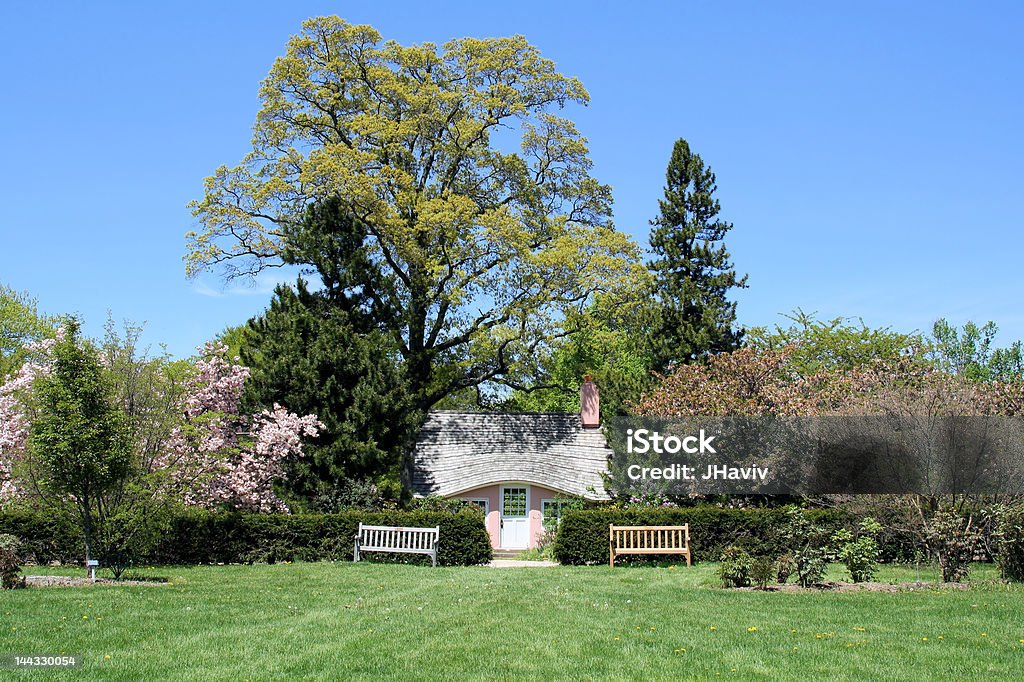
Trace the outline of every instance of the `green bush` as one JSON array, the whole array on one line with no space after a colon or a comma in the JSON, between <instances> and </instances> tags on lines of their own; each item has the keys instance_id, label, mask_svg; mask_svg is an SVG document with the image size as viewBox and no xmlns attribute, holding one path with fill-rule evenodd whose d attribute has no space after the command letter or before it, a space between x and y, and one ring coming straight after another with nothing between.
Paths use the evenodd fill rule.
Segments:
<instances>
[{"instance_id":1,"label":"green bush","mask_svg":"<svg viewBox=\"0 0 1024 682\"><path fill-rule=\"evenodd\" d=\"M16 553L20 553L21 547L21 542L17 536L7 533L0 533L0 549L4 549L12 551Z\"/></svg>"},{"instance_id":2,"label":"green bush","mask_svg":"<svg viewBox=\"0 0 1024 682\"><path fill-rule=\"evenodd\" d=\"M756 555L777 556L788 549L779 533L788 519L785 510L780 508L730 509L708 506L677 508L651 508L623 509L607 506L587 509L566 511L563 515L555 543L554 555L561 563L578 565L607 563L609 551L608 525L690 525L691 554L695 561L717 559L728 546L734 545ZM850 518L845 512L833 510L810 510L800 512L831 532L843 526ZM671 559L671 555L621 556L622 563L663 562Z\"/></svg>"},{"instance_id":3,"label":"green bush","mask_svg":"<svg viewBox=\"0 0 1024 682\"><path fill-rule=\"evenodd\" d=\"M836 547L836 556L847 568L854 583L870 581L874 576L877 568L878 544L875 538L881 530L880 524L871 517L866 517L860 522L857 534L847 529L841 529L834 534L832 539Z\"/></svg>"},{"instance_id":4,"label":"green bush","mask_svg":"<svg viewBox=\"0 0 1024 682\"><path fill-rule=\"evenodd\" d=\"M999 509L996 514L997 525L993 537L996 547L996 556L1003 578L1015 582L1024 582L1024 506Z\"/></svg>"},{"instance_id":5,"label":"green bush","mask_svg":"<svg viewBox=\"0 0 1024 682\"><path fill-rule=\"evenodd\" d=\"M765 590L769 584L775 582L777 574L777 568L776 561L769 556L758 556L752 561L749 573L750 581L759 589Z\"/></svg>"},{"instance_id":6,"label":"green bush","mask_svg":"<svg viewBox=\"0 0 1024 682\"><path fill-rule=\"evenodd\" d=\"M750 554L737 546L729 546L724 550L719 559L718 574L725 588L750 586L750 579L749 574L752 566L753 560Z\"/></svg>"},{"instance_id":7,"label":"green bush","mask_svg":"<svg viewBox=\"0 0 1024 682\"><path fill-rule=\"evenodd\" d=\"M795 506L788 506L782 510L785 519L780 528L779 534L786 547L792 554L794 570L800 586L806 588L821 581L825 574L830 556L830 537L838 531L832 531L818 519L809 515L803 510Z\"/></svg>"},{"instance_id":8,"label":"green bush","mask_svg":"<svg viewBox=\"0 0 1024 682\"><path fill-rule=\"evenodd\" d=\"M467 508L454 513L442 511L349 511L336 514L272 514L218 513L188 509L171 518L167 534L137 563L175 565L334 560L351 560L358 524L415 527L440 527L437 562L441 565L474 565L488 562L493 556L482 513L477 508ZM0 532L12 532L22 537L37 562L80 562L82 558L81 541L73 525L65 525L29 512L0 514ZM371 553L365 556L369 561L429 562L429 558L420 555Z\"/></svg>"}]
</instances>

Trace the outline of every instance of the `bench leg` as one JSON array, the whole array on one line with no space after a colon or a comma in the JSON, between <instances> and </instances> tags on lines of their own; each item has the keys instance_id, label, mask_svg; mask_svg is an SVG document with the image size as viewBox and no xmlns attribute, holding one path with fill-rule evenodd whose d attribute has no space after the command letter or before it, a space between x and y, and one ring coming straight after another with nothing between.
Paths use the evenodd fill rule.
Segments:
<instances>
[{"instance_id":1,"label":"bench leg","mask_svg":"<svg viewBox=\"0 0 1024 682\"><path fill-rule=\"evenodd\" d=\"M687 551L685 555L687 567L691 567L691 556L689 551Z\"/></svg>"},{"instance_id":2,"label":"bench leg","mask_svg":"<svg viewBox=\"0 0 1024 682\"><path fill-rule=\"evenodd\" d=\"M358 540L354 546L353 562L360 562L360 556L359 545Z\"/></svg>"},{"instance_id":3,"label":"bench leg","mask_svg":"<svg viewBox=\"0 0 1024 682\"><path fill-rule=\"evenodd\" d=\"M435 550L431 553L432 567L436 567L437 563L436 550Z\"/></svg>"},{"instance_id":4,"label":"bench leg","mask_svg":"<svg viewBox=\"0 0 1024 682\"><path fill-rule=\"evenodd\" d=\"M614 569L615 555L614 549L610 549L610 553L609 566Z\"/></svg>"}]
</instances>

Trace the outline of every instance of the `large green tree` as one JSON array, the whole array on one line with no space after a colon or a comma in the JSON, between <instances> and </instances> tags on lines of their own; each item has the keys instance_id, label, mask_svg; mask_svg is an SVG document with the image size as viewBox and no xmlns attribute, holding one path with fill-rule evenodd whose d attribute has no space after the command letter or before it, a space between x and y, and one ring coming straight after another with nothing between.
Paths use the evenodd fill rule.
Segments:
<instances>
[{"instance_id":1,"label":"large green tree","mask_svg":"<svg viewBox=\"0 0 1024 682\"><path fill-rule=\"evenodd\" d=\"M717 188L715 175L683 138L675 142L667 169L664 196L659 202L660 215L651 222L650 246L656 257L650 265L655 278L654 289L660 319L650 334L653 370L663 373L674 365L689 363L708 354L732 350L740 344L742 333L735 327L736 304L728 299L731 290L746 287L746 276L738 276L723 240L733 226L719 218L720 205L714 194Z\"/></svg>"},{"instance_id":2,"label":"large green tree","mask_svg":"<svg viewBox=\"0 0 1024 682\"><path fill-rule=\"evenodd\" d=\"M512 395L506 406L515 410L550 412L554 411L575 412L580 410L579 388L585 376L590 375L599 387L602 418L629 413L629 405L640 399L642 393L650 384L649 360L644 343L643 316L632 311L624 315L591 309L576 323L577 331L557 343L551 353L538 358L532 376L523 377L520 387Z\"/></svg>"},{"instance_id":3,"label":"large green tree","mask_svg":"<svg viewBox=\"0 0 1024 682\"><path fill-rule=\"evenodd\" d=\"M371 26L351 25L336 17L318 17L305 22L262 84L252 150L237 167L221 167L206 182L204 197L191 205L200 228L188 235L187 271L191 274L217 267L228 277L246 276L282 262L295 228L309 203L337 195L351 218L365 227L368 254L381 273L377 285L365 288L372 309L389 315L386 331L398 352L416 409L423 410L460 391L499 381L556 337L568 332L563 323L595 301L642 285L645 275L634 243L611 226L611 189L592 177L587 141L559 110L569 103L585 104L589 98L580 81L563 75L522 37L453 40L440 47L431 43L406 46L383 40Z\"/></svg>"}]
</instances>

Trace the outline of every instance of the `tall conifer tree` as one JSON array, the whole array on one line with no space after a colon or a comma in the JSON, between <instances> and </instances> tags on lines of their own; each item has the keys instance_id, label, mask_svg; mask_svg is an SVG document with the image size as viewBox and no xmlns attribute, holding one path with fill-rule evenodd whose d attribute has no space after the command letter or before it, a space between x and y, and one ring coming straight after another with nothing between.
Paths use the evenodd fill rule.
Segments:
<instances>
[{"instance_id":1,"label":"tall conifer tree","mask_svg":"<svg viewBox=\"0 0 1024 682\"><path fill-rule=\"evenodd\" d=\"M717 188L715 175L683 138L675 143L667 169L664 198L659 201L660 215L651 222L650 244L656 258L650 265L654 275L658 317L650 339L652 369L663 373L673 365L689 363L705 355L735 349L742 341L742 331L735 328L736 304L728 299L729 290L746 287L746 275L738 276L723 240L733 225L718 218L720 206L714 195Z\"/></svg>"}]
</instances>

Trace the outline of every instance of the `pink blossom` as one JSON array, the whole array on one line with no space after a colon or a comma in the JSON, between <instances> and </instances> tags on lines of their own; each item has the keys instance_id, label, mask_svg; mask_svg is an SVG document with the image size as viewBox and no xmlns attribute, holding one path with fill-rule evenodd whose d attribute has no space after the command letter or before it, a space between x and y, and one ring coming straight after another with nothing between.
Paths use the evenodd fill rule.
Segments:
<instances>
[{"instance_id":1,"label":"pink blossom","mask_svg":"<svg viewBox=\"0 0 1024 682\"><path fill-rule=\"evenodd\" d=\"M288 508L273 492L273 483L284 477L284 462L288 457L303 457L303 438L315 437L325 426L314 415L298 416L278 404L250 418L240 414L241 395L250 370L227 358L227 348L221 344L207 344L203 349L178 410L182 421L161 444L150 465L152 471L162 470L170 474L162 492L177 497L187 504L213 508L223 507L260 512L287 512ZM37 363L28 363L0 389L0 505L19 494L17 483L12 477L13 464L24 451L28 436L29 422L20 396L31 390L34 379L49 371L46 356L54 341L48 341L36 349L43 360Z\"/></svg>"}]
</instances>

